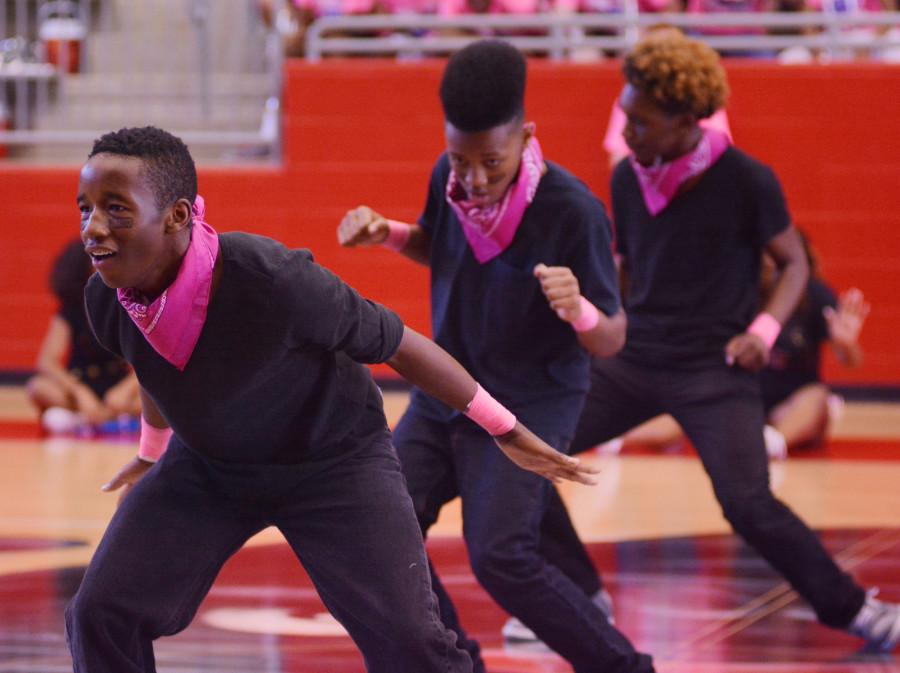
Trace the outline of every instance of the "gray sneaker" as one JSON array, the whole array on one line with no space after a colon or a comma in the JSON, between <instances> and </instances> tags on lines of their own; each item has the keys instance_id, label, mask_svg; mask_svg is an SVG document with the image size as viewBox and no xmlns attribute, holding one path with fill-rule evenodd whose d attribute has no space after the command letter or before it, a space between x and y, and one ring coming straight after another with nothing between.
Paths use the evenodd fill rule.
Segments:
<instances>
[{"instance_id":1,"label":"gray sneaker","mask_svg":"<svg viewBox=\"0 0 900 673\"><path fill-rule=\"evenodd\" d=\"M540 642L538 638L534 632L518 619L514 617L510 617L503 626L501 630L502 635L505 641L511 643L531 643ZM603 612L610 624L615 624L613 613L613 605L611 596L604 588L591 597L592 602Z\"/></svg>"},{"instance_id":2,"label":"gray sneaker","mask_svg":"<svg viewBox=\"0 0 900 673\"><path fill-rule=\"evenodd\" d=\"M867 649L883 652L889 652L894 649L900 639L900 605L880 601L875 598L879 589L871 589L867 594L864 604L848 628L849 632L864 639L867 643Z\"/></svg>"}]
</instances>

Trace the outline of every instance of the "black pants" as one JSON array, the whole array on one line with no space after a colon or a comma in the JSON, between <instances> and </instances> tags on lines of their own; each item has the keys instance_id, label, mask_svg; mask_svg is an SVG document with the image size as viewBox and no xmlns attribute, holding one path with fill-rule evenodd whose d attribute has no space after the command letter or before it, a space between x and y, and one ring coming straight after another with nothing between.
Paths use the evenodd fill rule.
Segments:
<instances>
[{"instance_id":1,"label":"black pants","mask_svg":"<svg viewBox=\"0 0 900 673\"><path fill-rule=\"evenodd\" d=\"M463 533L475 577L500 606L532 629L538 637L572 664L576 673L640 673L653 671L649 656L636 652L630 642L614 628L585 592L559 566L545 559L546 548L539 542L539 525L552 498L556 517L566 515L549 481L517 467L501 452L490 436L463 416L447 424L424 417L413 403L395 429L395 442L419 522L424 535L436 519L443 504L460 495L462 503ZM476 671L483 670L476 644L464 635L449 596L435 574L432 583L438 598L444 623L459 634L461 642L474 658ZM565 533L568 543L579 544L571 528ZM565 441L551 438L550 443L559 448ZM592 567L586 572L596 580Z\"/></svg>"},{"instance_id":2,"label":"black pants","mask_svg":"<svg viewBox=\"0 0 900 673\"><path fill-rule=\"evenodd\" d=\"M814 609L821 623L840 628L848 626L864 602L865 591L837 566L814 533L788 507L774 497L769 486L768 461L763 438L764 417L758 380L754 374L724 365L696 370L663 369L638 365L617 357L593 362L591 389L571 448L574 454L620 435L639 424L664 412L672 415L694 445L713 486L716 497L731 527L771 564ZM559 520L553 511L542 523L542 536L566 538L556 530L565 528L566 522Z\"/></svg>"},{"instance_id":3,"label":"black pants","mask_svg":"<svg viewBox=\"0 0 900 673\"><path fill-rule=\"evenodd\" d=\"M144 476L117 510L66 613L67 635L76 673L147 673L155 670L152 640L181 631L189 624L222 565L252 535L271 524L279 528L306 569L328 609L345 626L364 656L367 671L382 673L471 673L470 655L456 646L456 636L442 625L432 589L423 542L386 427L365 439L362 449L313 473L308 466L236 465L210 461L174 442L161 461Z\"/></svg>"}]
</instances>

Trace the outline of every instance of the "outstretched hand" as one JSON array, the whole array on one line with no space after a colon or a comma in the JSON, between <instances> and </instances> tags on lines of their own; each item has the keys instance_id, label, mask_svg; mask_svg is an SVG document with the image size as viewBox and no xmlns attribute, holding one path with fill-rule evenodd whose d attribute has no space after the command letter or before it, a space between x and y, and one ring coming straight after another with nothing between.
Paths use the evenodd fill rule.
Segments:
<instances>
[{"instance_id":1,"label":"outstretched hand","mask_svg":"<svg viewBox=\"0 0 900 673\"><path fill-rule=\"evenodd\" d=\"M870 306L864 299L863 293L858 288L852 288L841 295L838 301L836 310L830 307L824 307L823 312L828 328L830 339L836 343L848 347L857 343L864 323L870 311Z\"/></svg>"},{"instance_id":2,"label":"outstretched hand","mask_svg":"<svg viewBox=\"0 0 900 673\"><path fill-rule=\"evenodd\" d=\"M590 476L600 471L596 468L583 464L577 459L558 452L518 422L515 428L506 434L494 437L495 442L508 458L521 468L535 473L555 483L565 480L591 485L596 483Z\"/></svg>"},{"instance_id":3,"label":"outstretched hand","mask_svg":"<svg viewBox=\"0 0 900 673\"><path fill-rule=\"evenodd\" d=\"M122 489L117 502L120 505L124 498L131 489L154 464L136 457L118 471L108 482L101 487L101 491L110 492Z\"/></svg>"}]
</instances>

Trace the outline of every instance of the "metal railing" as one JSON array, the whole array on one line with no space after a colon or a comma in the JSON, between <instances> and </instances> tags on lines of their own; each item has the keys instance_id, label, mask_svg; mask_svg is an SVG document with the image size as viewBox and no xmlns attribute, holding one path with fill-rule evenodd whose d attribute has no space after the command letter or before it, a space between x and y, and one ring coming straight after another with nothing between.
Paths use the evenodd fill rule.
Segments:
<instances>
[{"instance_id":1,"label":"metal railing","mask_svg":"<svg viewBox=\"0 0 900 673\"><path fill-rule=\"evenodd\" d=\"M900 47L900 12L854 13L811 12L805 13L713 13L707 14L639 13L632 1L619 14L466 15L450 18L428 15L330 16L316 19L307 30L306 57L314 62L328 55L391 55L403 58L447 54L486 34L501 35L521 50L559 60L578 58L587 50L618 54L632 47L644 29L663 24L679 27L723 53L753 55L768 54L773 56L779 51L793 47L802 47L825 54L831 60L840 60L855 50L876 51ZM745 34L712 34L703 29L759 29ZM859 34L858 28L876 28L871 33Z\"/></svg>"},{"instance_id":2,"label":"metal railing","mask_svg":"<svg viewBox=\"0 0 900 673\"><path fill-rule=\"evenodd\" d=\"M158 124L181 136L188 144L239 150L248 155L277 156L280 148L279 106L281 97L283 56L281 39L274 27L263 23L256 4L248 0L43 0L0 0L0 146L51 146L88 143L102 133L123 125ZM66 31L80 24L83 33ZM2 110L6 111L7 123L3 125ZM274 3L278 9L286 0Z\"/></svg>"}]
</instances>

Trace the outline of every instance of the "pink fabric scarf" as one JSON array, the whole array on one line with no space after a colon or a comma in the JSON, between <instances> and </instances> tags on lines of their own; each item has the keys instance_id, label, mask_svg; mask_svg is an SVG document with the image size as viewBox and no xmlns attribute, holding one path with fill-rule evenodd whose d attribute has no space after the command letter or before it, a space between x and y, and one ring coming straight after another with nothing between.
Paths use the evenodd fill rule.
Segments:
<instances>
[{"instance_id":1,"label":"pink fabric scarf","mask_svg":"<svg viewBox=\"0 0 900 673\"><path fill-rule=\"evenodd\" d=\"M728 135L718 129L706 128L698 145L691 151L671 161L647 167L640 165L632 155L628 159L637 176L645 204L649 212L654 216L666 208L678 192L680 186L693 177L702 174L720 158L730 143Z\"/></svg>"},{"instance_id":2,"label":"pink fabric scarf","mask_svg":"<svg viewBox=\"0 0 900 673\"><path fill-rule=\"evenodd\" d=\"M213 270L219 247L218 237L215 231L205 220L205 202L198 194L192 208L193 223L190 243L175 280L159 297L148 305L139 291L134 288L122 288L117 291L118 300L153 348L165 359L183 372L198 340L206 318L212 283Z\"/></svg>"},{"instance_id":3,"label":"pink fabric scarf","mask_svg":"<svg viewBox=\"0 0 900 673\"><path fill-rule=\"evenodd\" d=\"M503 252L512 242L527 207L533 200L543 172L543 156L537 139L532 136L523 149L519 173L516 181L509 186L500 201L487 207L480 207L467 200L467 194L455 172L451 170L446 189L446 199L458 217L469 245L479 263L484 264Z\"/></svg>"}]
</instances>

